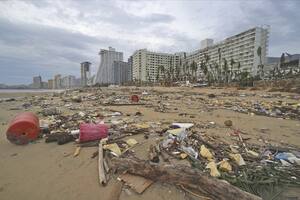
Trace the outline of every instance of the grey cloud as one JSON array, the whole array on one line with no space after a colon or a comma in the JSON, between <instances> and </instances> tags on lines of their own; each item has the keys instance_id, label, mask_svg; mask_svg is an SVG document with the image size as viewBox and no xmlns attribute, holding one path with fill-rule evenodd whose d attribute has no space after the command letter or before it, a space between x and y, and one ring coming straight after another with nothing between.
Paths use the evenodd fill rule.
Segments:
<instances>
[{"instance_id":1,"label":"grey cloud","mask_svg":"<svg viewBox=\"0 0 300 200\"><path fill-rule=\"evenodd\" d=\"M13 23L3 19L0 19L0 40L8 44L15 45L27 45L34 41L36 43L46 44L48 45L59 44L64 45L68 47L82 49L87 49L89 44L94 44L100 41L96 38L81 34L77 33L69 32L65 30L48 26L19 23Z\"/></svg>"},{"instance_id":2,"label":"grey cloud","mask_svg":"<svg viewBox=\"0 0 300 200\"><path fill-rule=\"evenodd\" d=\"M146 16L147 17L141 18L145 21L152 23L158 23L156 22L164 23L168 23L173 21L176 19L173 16L159 13L155 13L151 14Z\"/></svg>"},{"instance_id":3,"label":"grey cloud","mask_svg":"<svg viewBox=\"0 0 300 200\"><path fill-rule=\"evenodd\" d=\"M299 48L300 40L299 36L300 30L300 14L297 10L300 6L300 1L287 0L285 1L267 1L267 4L263 5L260 7L254 7L254 9L245 10L248 23L244 25L257 23L262 24L266 24L271 26L270 32L269 49L270 55L275 56L280 56L283 51L288 51L291 53L299 53Z\"/></svg>"},{"instance_id":4,"label":"grey cloud","mask_svg":"<svg viewBox=\"0 0 300 200\"><path fill-rule=\"evenodd\" d=\"M138 16L128 12L125 10L117 6L118 2L116 1L108 1L90 0L86 2L80 1L76 1L72 2L72 6L80 11L80 13L77 17L85 20L91 23L96 23L103 22L111 24L123 29L130 29L134 28L136 30L142 29L146 26L154 26L158 24L166 24L171 22L175 20L175 17L167 14L161 13L153 13L143 16ZM128 3L132 3L134 1L127 1Z\"/></svg>"},{"instance_id":5,"label":"grey cloud","mask_svg":"<svg viewBox=\"0 0 300 200\"><path fill-rule=\"evenodd\" d=\"M274 56L280 56L283 50L284 49L289 50L293 53L298 53L300 49L299 48L300 40L299 36L300 30L300 12L296 10L300 7L300 1L295 0L277 1L266 0L264 1L254 0L256 1L246 1L236 2L236 7L232 10L230 10L230 4L219 11L217 14L218 23L213 25L211 28L215 34L210 37L221 40L229 36L259 25L270 25L269 55Z\"/></svg>"},{"instance_id":6,"label":"grey cloud","mask_svg":"<svg viewBox=\"0 0 300 200\"><path fill-rule=\"evenodd\" d=\"M277 1L214 1L213 12L209 10L210 4L199 1L184 4L185 9L191 10L190 16L193 21L192 26L182 32L171 28L178 18L177 13L167 14L155 11L142 15L137 15L119 6L118 1L80 0L62 1L58 4L54 1L24 0L25 3L31 4L41 9L55 10L53 17L63 20L61 22L70 24L78 22L82 25L98 25L100 32L94 37L77 32L71 32L66 29L20 22L0 18L0 82L8 82L29 83L33 75L41 74L48 79L56 73L79 75L79 63L84 60L92 61L95 72L99 63L99 57L98 52L100 48L114 47L119 51L124 51L124 60L137 49L151 47L151 40L146 40L148 36L159 41L166 39L171 41L170 43L158 44L156 50L168 52L190 51L198 48L203 35L219 40L253 27L260 24L271 24L270 55L277 56L282 52L299 53L300 14L299 13L300 1L295 0ZM117 33L118 39L114 39L107 33L101 31L101 26L106 26L112 33ZM188 35L193 31L199 35L194 38ZM69 13L67 8L74 9L75 15ZM141 1L136 1L142 9ZM144 36L134 41L136 36ZM132 34L132 39L126 36ZM122 38L123 32L126 38ZM200 15L205 12L205 16ZM180 12L180 9L175 11Z\"/></svg>"},{"instance_id":7,"label":"grey cloud","mask_svg":"<svg viewBox=\"0 0 300 200\"><path fill-rule=\"evenodd\" d=\"M41 73L47 72L48 76L46 77L50 77L57 73L72 74L79 75L79 63L84 60L92 61L94 64L98 63L98 57L97 53L101 45L110 41L109 39L103 38L100 39L76 33L69 32L61 29L51 27L26 24L18 24L0 19L0 61L1 65L0 70L1 77L0 82L11 82L13 77L17 74L24 73L24 78L15 80L17 82L21 81L29 83L32 76Z\"/></svg>"}]
</instances>

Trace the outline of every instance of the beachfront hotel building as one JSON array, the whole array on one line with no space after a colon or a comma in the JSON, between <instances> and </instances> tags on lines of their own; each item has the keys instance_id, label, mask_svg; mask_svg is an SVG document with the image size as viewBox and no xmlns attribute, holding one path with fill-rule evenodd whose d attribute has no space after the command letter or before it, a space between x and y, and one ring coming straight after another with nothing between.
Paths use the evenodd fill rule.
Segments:
<instances>
[{"instance_id":1,"label":"beachfront hotel building","mask_svg":"<svg viewBox=\"0 0 300 200\"><path fill-rule=\"evenodd\" d=\"M36 89L40 89L44 86L42 84L42 80L41 76L35 76L34 78L33 76L33 81L32 88Z\"/></svg>"},{"instance_id":2,"label":"beachfront hotel building","mask_svg":"<svg viewBox=\"0 0 300 200\"><path fill-rule=\"evenodd\" d=\"M104 84L113 84L114 82L114 76L113 67L114 61L123 61L123 53L121 52L117 52L114 48L110 47L109 46L108 50L104 49L101 49L99 53L100 57L100 65L97 72L97 73L94 84L95 83Z\"/></svg>"},{"instance_id":3,"label":"beachfront hotel building","mask_svg":"<svg viewBox=\"0 0 300 200\"><path fill-rule=\"evenodd\" d=\"M61 89L62 88L61 81L61 74L58 74L54 76L53 85L53 89Z\"/></svg>"},{"instance_id":4,"label":"beachfront hotel building","mask_svg":"<svg viewBox=\"0 0 300 200\"><path fill-rule=\"evenodd\" d=\"M213 44L213 40L209 39L200 43L204 46L197 50L187 54L187 59L188 63L196 62L198 66L198 70L200 71L200 67L201 62L204 62L206 54L209 58L208 65L212 67L217 64L223 67L225 58L229 66L232 59L234 62L233 71L237 71L239 63L240 65L240 70L249 72L253 76L259 74L259 64L266 64L266 56L268 52L268 43L269 27L255 27L230 37L220 42ZM257 51L260 46L261 50L261 56L257 55Z\"/></svg>"},{"instance_id":5,"label":"beachfront hotel building","mask_svg":"<svg viewBox=\"0 0 300 200\"><path fill-rule=\"evenodd\" d=\"M87 86L89 77L90 77L90 69L91 71L90 67L91 63L86 61L86 62L79 63L81 64L81 74L80 85L83 87Z\"/></svg>"},{"instance_id":6,"label":"beachfront hotel building","mask_svg":"<svg viewBox=\"0 0 300 200\"><path fill-rule=\"evenodd\" d=\"M75 81L76 77L72 75L67 75L69 76L66 76L61 79L61 84L62 88L71 88L75 87Z\"/></svg>"},{"instance_id":7,"label":"beachfront hotel building","mask_svg":"<svg viewBox=\"0 0 300 200\"><path fill-rule=\"evenodd\" d=\"M128 62L118 61L114 61L113 65L113 69L114 77L113 84L120 85L121 85L127 82L131 81L130 76L131 71L130 68L130 64Z\"/></svg>"},{"instance_id":8,"label":"beachfront hotel building","mask_svg":"<svg viewBox=\"0 0 300 200\"><path fill-rule=\"evenodd\" d=\"M48 82L48 89L54 89L54 80L53 79L49 79Z\"/></svg>"},{"instance_id":9,"label":"beachfront hotel building","mask_svg":"<svg viewBox=\"0 0 300 200\"><path fill-rule=\"evenodd\" d=\"M136 81L155 82L157 81L158 66L163 66L165 71L168 71L171 67L175 68L180 67L181 76L183 76L183 64L191 65L192 61L196 63L198 67L197 73L201 75L200 63L205 61L205 57L210 57L207 64L208 70L212 70L215 66L217 64L223 68L224 64L224 60L226 60L228 65L233 71L237 71L240 66L240 71L247 71L253 76L259 74L259 64L266 64L266 56L268 52L268 43L269 27L255 27L227 38L224 40L215 44L213 43L213 39L206 39L201 41L201 48L192 52L186 53L177 53L173 54L153 52L146 49L141 49L134 52L131 63L132 67L132 79ZM261 48L261 57L256 53L259 47ZM232 62L234 66L230 66ZM159 74L161 79L162 74Z\"/></svg>"},{"instance_id":10,"label":"beachfront hotel building","mask_svg":"<svg viewBox=\"0 0 300 200\"><path fill-rule=\"evenodd\" d=\"M158 69L161 65L163 67L165 71L170 70L171 66L175 71L175 68L180 66L180 56L182 55L176 54L161 53L149 51L146 49L142 49L135 51L133 55L132 56L132 79L135 81L152 82L156 82L159 74L159 78L161 78L162 74L163 73L159 73Z\"/></svg>"}]
</instances>

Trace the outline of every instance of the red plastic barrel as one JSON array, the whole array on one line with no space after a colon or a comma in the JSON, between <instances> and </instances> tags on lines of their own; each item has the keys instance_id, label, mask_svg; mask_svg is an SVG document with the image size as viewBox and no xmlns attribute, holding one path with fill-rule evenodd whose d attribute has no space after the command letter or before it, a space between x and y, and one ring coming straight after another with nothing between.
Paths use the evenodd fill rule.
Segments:
<instances>
[{"instance_id":1,"label":"red plastic barrel","mask_svg":"<svg viewBox=\"0 0 300 200\"><path fill-rule=\"evenodd\" d=\"M134 102L139 102L139 97L136 95L132 95L131 97L131 101Z\"/></svg>"},{"instance_id":2,"label":"red plastic barrel","mask_svg":"<svg viewBox=\"0 0 300 200\"><path fill-rule=\"evenodd\" d=\"M82 123L81 125L80 123L80 127L79 140L81 142L85 142L89 141L98 140L104 138L106 138L108 135L108 126L104 124L98 124L86 123Z\"/></svg>"},{"instance_id":3,"label":"red plastic barrel","mask_svg":"<svg viewBox=\"0 0 300 200\"><path fill-rule=\"evenodd\" d=\"M38 117L34 114L30 112L25 112L17 115L10 123L6 133L7 139L11 142L16 144L20 144L20 145L29 143L30 141L34 140L38 137L40 130Z\"/></svg>"}]
</instances>

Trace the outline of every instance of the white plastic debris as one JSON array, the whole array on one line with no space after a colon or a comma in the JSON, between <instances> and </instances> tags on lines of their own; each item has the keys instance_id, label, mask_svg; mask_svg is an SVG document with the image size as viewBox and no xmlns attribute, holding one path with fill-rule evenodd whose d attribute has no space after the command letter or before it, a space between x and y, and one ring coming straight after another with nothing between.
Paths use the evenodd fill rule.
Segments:
<instances>
[{"instance_id":1,"label":"white plastic debris","mask_svg":"<svg viewBox=\"0 0 300 200\"><path fill-rule=\"evenodd\" d=\"M194 124L192 123L172 123L173 126L179 126L177 127L188 129L194 126Z\"/></svg>"},{"instance_id":2,"label":"white plastic debris","mask_svg":"<svg viewBox=\"0 0 300 200\"><path fill-rule=\"evenodd\" d=\"M86 114L83 112L81 110L78 114L80 115L78 116L84 117Z\"/></svg>"},{"instance_id":3,"label":"white plastic debris","mask_svg":"<svg viewBox=\"0 0 300 200\"><path fill-rule=\"evenodd\" d=\"M195 158L196 160L198 157L198 153L191 147L189 147L181 146L181 149L187 154Z\"/></svg>"},{"instance_id":4,"label":"white plastic debris","mask_svg":"<svg viewBox=\"0 0 300 200\"><path fill-rule=\"evenodd\" d=\"M73 130L71 131L71 135L78 135L80 132L79 128L78 130Z\"/></svg>"}]
</instances>

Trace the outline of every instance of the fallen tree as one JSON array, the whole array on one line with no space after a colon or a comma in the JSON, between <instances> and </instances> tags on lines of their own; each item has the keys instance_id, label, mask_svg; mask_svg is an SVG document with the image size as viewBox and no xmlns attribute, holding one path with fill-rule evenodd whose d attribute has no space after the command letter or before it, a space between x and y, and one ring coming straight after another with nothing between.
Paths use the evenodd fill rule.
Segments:
<instances>
[{"instance_id":1,"label":"fallen tree","mask_svg":"<svg viewBox=\"0 0 300 200\"><path fill-rule=\"evenodd\" d=\"M238 199L249 200L261 200L261 198L259 197L244 191L232 185L225 181L210 177L200 172L199 170L190 168L190 167L179 165L174 166L170 165L161 165L150 163L149 161L141 160L132 156L131 158L113 158L112 163L115 169L119 170L123 170L135 175L139 175L152 180L157 181L180 185L193 190L198 191L202 194L207 196L213 199L224 200Z\"/></svg>"}]
</instances>

